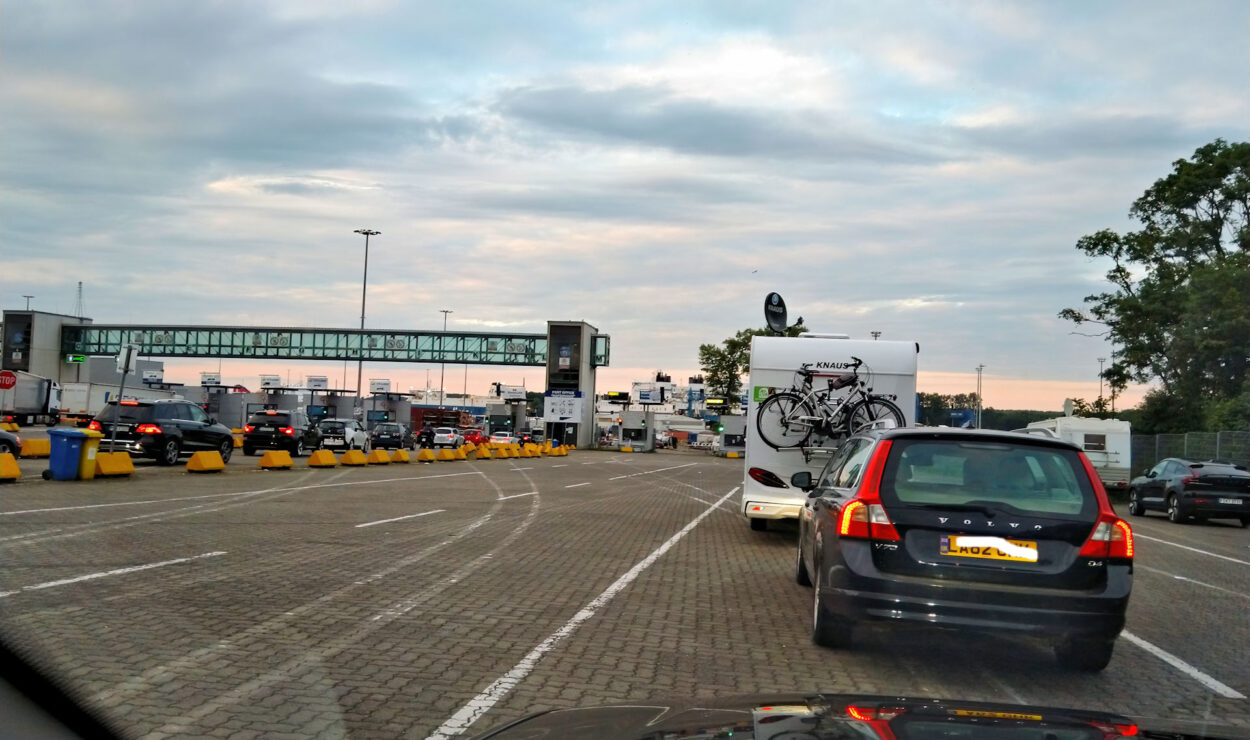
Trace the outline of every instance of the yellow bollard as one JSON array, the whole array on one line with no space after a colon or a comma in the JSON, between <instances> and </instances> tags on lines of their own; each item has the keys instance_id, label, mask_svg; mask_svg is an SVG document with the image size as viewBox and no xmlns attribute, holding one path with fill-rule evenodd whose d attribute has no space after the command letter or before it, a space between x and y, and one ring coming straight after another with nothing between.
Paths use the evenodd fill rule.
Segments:
<instances>
[{"instance_id":1,"label":"yellow bollard","mask_svg":"<svg viewBox=\"0 0 1250 740\"><path fill-rule=\"evenodd\" d=\"M206 473L221 472L225 467L225 463L219 452L215 451L202 451L193 453L186 465L187 472L194 473Z\"/></svg>"}]
</instances>

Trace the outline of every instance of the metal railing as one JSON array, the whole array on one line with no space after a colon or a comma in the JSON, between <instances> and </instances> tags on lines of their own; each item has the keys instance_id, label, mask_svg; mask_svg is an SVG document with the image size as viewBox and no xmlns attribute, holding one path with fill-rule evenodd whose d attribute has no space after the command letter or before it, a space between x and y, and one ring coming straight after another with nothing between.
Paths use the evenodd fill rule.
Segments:
<instances>
[{"instance_id":1,"label":"metal railing","mask_svg":"<svg viewBox=\"0 0 1250 740\"><path fill-rule=\"evenodd\" d=\"M1222 460L1250 467L1250 431L1221 431L1217 432L1193 432L1181 434L1132 435L1132 473L1136 475L1151 467L1164 458L1173 457L1191 460Z\"/></svg>"}]
</instances>

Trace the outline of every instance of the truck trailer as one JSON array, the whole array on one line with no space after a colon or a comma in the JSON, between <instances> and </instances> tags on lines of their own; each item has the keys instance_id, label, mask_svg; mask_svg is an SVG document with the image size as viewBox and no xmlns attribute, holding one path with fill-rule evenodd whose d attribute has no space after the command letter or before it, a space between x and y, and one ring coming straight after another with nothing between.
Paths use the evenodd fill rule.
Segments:
<instances>
[{"instance_id":1,"label":"truck trailer","mask_svg":"<svg viewBox=\"0 0 1250 740\"><path fill-rule=\"evenodd\" d=\"M50 427L59 423L61 412L61 387L57 382L47 378L22 371L3 371L6 386L12 383L11 387L0 387L0 420L16 423L20 426L27 426L42 423Z\"/></svg>"}]
</instances>

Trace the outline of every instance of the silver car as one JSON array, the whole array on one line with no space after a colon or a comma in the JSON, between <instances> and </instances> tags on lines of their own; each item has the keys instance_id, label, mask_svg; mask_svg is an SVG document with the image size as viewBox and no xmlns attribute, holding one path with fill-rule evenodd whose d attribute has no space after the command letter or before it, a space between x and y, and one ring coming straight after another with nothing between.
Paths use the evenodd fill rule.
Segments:
<instances>
[{"instance_id":1,"label":"silver car","mask_svg":"<svg viewBox=\"0 0 1250 740\"><path fill-rule=\"evenodd\" d=\"M446 447L453 448L458 447L464 444L464 438L455 428L439 427L434 429L435 434L434 447Z\"/></svg>"}]
</instances>

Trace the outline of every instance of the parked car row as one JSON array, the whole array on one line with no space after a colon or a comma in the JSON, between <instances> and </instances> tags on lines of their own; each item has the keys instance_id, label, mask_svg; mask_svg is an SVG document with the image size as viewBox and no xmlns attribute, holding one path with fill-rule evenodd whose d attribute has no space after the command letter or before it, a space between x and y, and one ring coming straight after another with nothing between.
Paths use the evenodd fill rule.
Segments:
<instances>
[{"instance_id":1,"label":"parked car row","mask_svg":"<svg viewBox=\"0 0 1250 740\"><path fill-rule=\"evenodd\" d=\"M1201 522L1211 519L1232 519L1239 522L1242 527L1250 527L1250 471L1244 466L1222 461L1210 460L1200 462L1168 457L1131 482L1129 490L1129 513L1135 516L1145 516L1147 512L1153 510L1165 512L1171 521L1178 524L1193 520Z\"/></svg>"}]
</instances>

